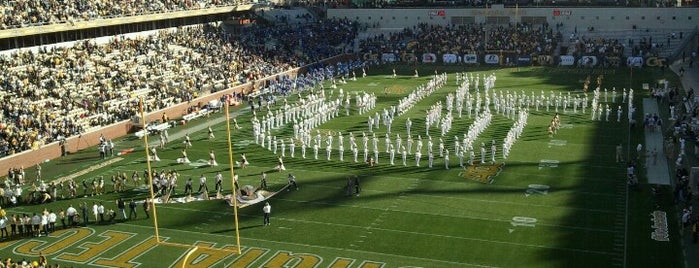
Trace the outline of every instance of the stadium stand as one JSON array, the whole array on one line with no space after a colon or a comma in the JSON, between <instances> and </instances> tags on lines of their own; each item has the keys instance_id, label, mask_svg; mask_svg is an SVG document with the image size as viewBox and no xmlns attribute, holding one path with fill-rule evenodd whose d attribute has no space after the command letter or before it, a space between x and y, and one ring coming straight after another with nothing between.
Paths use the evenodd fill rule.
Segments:
<instances>
[{"instance_id":1,"label":"stadium stand","mask_svg":"<svg viewBox=\"0 0 699 268\"><path fill-rule=\"evenodd\" d=\"M482 24L474 24L449 27L421 24L416 27L404 29L398 32L390 33L388 35L380 34L360 42L360 52L365 53L370 52L375 53L388 52L399 54L409 52L418 54L431 52L463 54L481 52L487 50L501 50L516 51L521 54L538 53L551 54L557 45L558 35L551 29L541 26L536 27L529 24L523 24L493 27L488 29Z\"/></svg>"},{"instance_id":2,"label":"stadium stand","mask_svg":"<svg viewBox=\"0 0 699 268\"><path fill-rule=\"evenodd\" d=\"M356 36L356 27L349 21L319 20L305 25L254 25L244 34L233 37L218 27L206 26L188 27L140 38L117 38L102 46L90 40L78 42L72 47L41 48L35 51L21 50L0 56L0 67L8 71L0 73L0 80L3 112L0 118L0 156L6 156L88 131L92 128L130 119L135 114L138 100L144 97L147 111L151 111L194 99L198 96L258 79L340 53Z\"/></svg>"},{"instance_id":3,"label":"stadium stand","mask_svg":"<svg viewBox=\"0 0 699 268\"><path fill-rule=\"evenodd\" d=\"M113 1L80 1L76 0L62 1L53 0L47 1L14 0L4 1L0 9L0 29L24 27L61 23L72 23L80 21L149 14L209 8L219 6L230 6L239 4L243 1L229 0L155 0Z\"/></svg>"}]
</instances>

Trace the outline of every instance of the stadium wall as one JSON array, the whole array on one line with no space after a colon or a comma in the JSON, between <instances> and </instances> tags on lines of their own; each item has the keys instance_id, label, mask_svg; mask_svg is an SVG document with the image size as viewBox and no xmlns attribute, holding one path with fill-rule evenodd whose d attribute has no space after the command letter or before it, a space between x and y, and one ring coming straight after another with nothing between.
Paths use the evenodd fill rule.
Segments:
<instances>
[{"instance_id":1,"label":"stadium wall","mask_svg":"<svg viewBox=\"0 0 699 268\"><path fill-rule=\"evenodd\" d=\"M171 120L178 119L185 115L189 107L206 105L210 100L217 100L225 95L237 92L248 94L252 93L263 85L265 81L275 79L279 76L288 76L294 78L300 73L306 72L313 64L293 69L225 90L219 91L208 95L202 96L187 103L183 103L146 114L146 122L150 122L160 120L163 113L167 114ZM74 136L66 139L65 145L68 152L75 152L98 144L100 135L104 134L107 139L115 139L129 134L135 131L135 127L133 122L129 120L125 120L108 126L102 127L90 132L78 136ZM32 167L39 163L61 157L62 151L60 142L54 142L35 150L25 151L0 159L0 170L8 170L9 168ZM346 61L353 58L353 55L347 54L330 58L322 61L325 64L334 64L340 61ZM99 155L95 148L95 156Z\"/></svg>"},{"instance_id":2,"label":"stadium wall","mask_svg":"<svg viewBox=\"0 0 699 268\"><path fill-rule=\"evenodd\" d=\"M584 31L590 27L607 30L633 30L635 25L637 30L654 29L693 29L699 26L699 8L628 8L624 7L590 8L551 7L547 8L505 8L494 4L494 8L452 9L437 8L431 9L328 9L327 14L328 18L349 19L386 29L399 29L425 23L443 25L476 23L503 24L518 22L532 22L539 23L546 21L552 26L563 23L561 32Z\"/></svg>"}]
</instances>

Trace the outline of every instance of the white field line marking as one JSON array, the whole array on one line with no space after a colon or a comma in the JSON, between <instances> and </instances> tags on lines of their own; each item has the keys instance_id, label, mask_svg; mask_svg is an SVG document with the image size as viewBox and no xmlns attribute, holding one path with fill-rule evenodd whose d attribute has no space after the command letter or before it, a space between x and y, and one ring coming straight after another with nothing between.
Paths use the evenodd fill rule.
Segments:
<instances>
[{"instance_id":1,"label":"white field line marking","mask_svg":"<svg viewBox=\"0 0 699 268\"><path fill-rule=\"evenodd\" d=\"M450 214L430 213L419 212L400 210L390 209L389 212L395 212L411 214L415 214L433 216L451 217L452 218L476 220L498 222L510 224L511 219L499 219L479 217L461 216L455 216ZM605 229L580 227L538 223L539 226L542 226L554 228L581 230L596 232L611 233L615 233L618 231ZM214 214L233 215L228 212L210 211L195 209L184 208L168 206L164 207L159 207L165 209L170 209L196 212ZM293 221L313 223L332 225L345 226L356 228L365 228L367 227L331 223L308 221L285 218L280 218L289 221ZM338 205L338 206L355 208L377 210L383 211L388 209L380 208L345 205ZM277 200L303 203L324 204L329 204L321 202L302 201L279 198ZM239 213L239 215L248 216L257 216L243 213ZM393 229L385 229L389 231ZM371 229L377 229L376 227ZM400 232L400 230L394 230Z\"/></svg>"},{"instance_id":2,"label":"white field line marking","mask_svg":"<svg viewBox=\"0 0 699 268\"><path fill-rule=\"evenodd\" d=\"M497 266L480 265L461 262L454 262L443 260L426 258L394 254L360 250L344 248L339 248L316 245L280 241L276 241L256 238L249 238L241 237L241 239L286 245L295 246L299 246L322 249L326 250L343 251L365 254L371 254L410 259L432 262L436 262L459 266L467 266L489 268L497 268ZM206 233L189 231L185 230L165 228L160 227L160 229L177 232L213 236L226 238L230 238L231 236L226 235ZM150 229L155 229L151 226L145 226L126 223L121 223L118 225L122 225Z\"/></svg>"},{"instance_id":3,"label":"white field line marking","mask_svg":"<svg viewBox=\"0 0 699 268\"><path fill-rule=\"evenodd\" d=\"M481 202L498 204L513 205L521 205L534 207L551 208L593 212L609 214L615 214L619 212L610 210L579 208L563 206L553 206L547 205L531 204L519 202L515 202L501 201L480 199L474 198L466 198L447 196L432 195L416 193L411 193L410 196L421 196L430 198L435 199L449 199L467 201ZM305 187L314 188L339 189L343 187L337 187L318 185L309 185ZM395 193L390 191L375 190L363 188L362 191L365 191L381 193ZM520 187L512 187L510 188L520 189Z\"/></svg>"}]
</instances>

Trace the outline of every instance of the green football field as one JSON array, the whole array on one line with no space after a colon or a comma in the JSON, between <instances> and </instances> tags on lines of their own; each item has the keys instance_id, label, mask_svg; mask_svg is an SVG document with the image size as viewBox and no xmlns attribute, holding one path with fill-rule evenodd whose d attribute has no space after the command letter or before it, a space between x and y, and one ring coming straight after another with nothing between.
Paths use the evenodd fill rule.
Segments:
<instances>
[{"instance_id":1,"label":"green football field","mask_svg":"<svg viewBox=\"0 0 699 268\"><path fill-rule=\"evenodd\" d=\"M560 110L562 127L554 137L548 137L547 127L554 115L553 110L531 108L526 127L505 161L498 152L497 163L462 169L452 154L448 171L441 157L436 156L434 168L428 168L425 156L419 168L411 155L403 167L400 154L396 154L396 166L390 166L383 148L385 127L376 130L381 153L378 166L370 167L364 163L354 163L347 142L344 163L334 151L331 161L325 160L325 150L321 149L318 160L313 159L312 149L308 149L306 159L301 159L298 145L295 158L285 157L286 172L274 172L277 156L253 142L250 111L246 105L230 110L242 128L232 133L234 160L244 152L251 164L245 169L235 168L241 185L258 185L261 172L269 172L269 189L278 190L285 186L289 171L296 176L300 189L280 192L268 200L272 206L271 226L262 226L262 203L237 210L242 254L237 254L233 208L221 200L157 205L157 235L152 218L146 219L139 205L138 219L100 225L90 222L87 228L60 230L46 237L5 240L0 243L0 257L33 260L40 252L64 267L427 267L680 267L682 260L669 187L665 199L655 200L645 184L640 191L626 191L625 164L615 162L615 145L623 142L625 150L643 139L642 129L630 130L627 122L616 122L616 106L621 104L621 88L629 87L631 75L626 69L604 70L559 69L539 67L492 69L439 66L439 72L449 72L449 83L394 120L392 131L405 137L405 120L410 117L413 122L411 133L424 135L425 110L457 89L454 72L468 72L478 76L496 74L495 90L518 92L582 94L583 81L590 75L593 89L598 75L604 75L602 88L614 88L619 92L609 121L591 121L589 107L586 113ZM148 193L129 184L125 192L113 193L109 177L118 173L142 175L146 165L142 141L132 136L116 139L116 152L135 147L135 152L111 158L112 164L86 172L89 168L104 162L94 148L43 163L43 178L50 180L81 171L86 173L75 179L78 184L103 175L108 185L108 194L84 197L82 188L78 189L79 197L46 204L4 208L9 215L64 209L72 204L102 202L109 208L116 209L115 199L119 198L144 200ZM170 130L171 137L190 132L194 147L186 151L195 166L175 163L183 147L182 140L174 140L158 152L162 161L151 163L154 170L176 170L180 175L176 195L181 196L186 178L193 177L196 192L200 175L207 176L209 189L213 190L215 173L223 171L225 194L231 190L227 156L226 125L221 122L222 112ZM341 109L340 116L318 127L322 131L360 134L368 130L366 118L398 102L418 85L427 83L436 67L423 67L419 78L412 77L412 67L398 65L399 78L391 78L391 66L369 69L369 76L338 86L346 92L363 91L377 93L377 108L359 116L354 103L350 117ZM668 75L652 70L633 70L637 121L641 122L643 110L640 104L649 93L640 89L642 83L654 83ZM500 144L515 121L495 113L492 122L474 144L496 142ZM651 213L657 206L668 213L670 242L651 240ZM455 136L462 137L474 120L465 114L462 118L455 117L453 127L444 138L446 147L452 152ZM344 188L348 176L359 176L362 190L360 194L347 196ZM216 150L219 167L195 165L208 159L208 151ZM293 129L289 125L272 133L287 139L293 135ZM185 255L190 248L178 245L200 246L183 264ZM207 125L212 125L217 139L208 140ZM430 131L437 147L438 130L433 127ZM35 170L32 166L27 172L28 178L34 178ZM642 166L639 171L641 182L646 180Z\"/></svg>"}]
</instances>

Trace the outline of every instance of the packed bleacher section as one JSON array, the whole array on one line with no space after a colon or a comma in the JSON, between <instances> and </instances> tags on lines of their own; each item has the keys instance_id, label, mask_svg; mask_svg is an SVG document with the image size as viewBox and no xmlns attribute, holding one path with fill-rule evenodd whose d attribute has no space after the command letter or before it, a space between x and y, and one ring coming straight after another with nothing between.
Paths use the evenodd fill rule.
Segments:
<instances>
[{"instance_id":1,"label":"packed bleacher section","mask_svg":"<svg viewBox=\"0 0 699 268\"><path fill-rule=\"evenodd\" d=\"M101 45L91 41L81 41L70 47L41 48L37 51L23 50L0 56L0 67L4 70L0 75L0 156L10 155L82 133L92 127L102 126L129 119L136 114L138 99L143 98L148 112L191 100L203 94L220 90L294 68L342 52L347 42L354 39L356 28L350 21L322 20L300 27L269 25L250 25L248 33L234 36L223 31L220 27L204 26L184 28L151 36L132 39L120 38Z\"/></svg>"},{"instance_id":2,"label":"packed bleacher section","mask_svg":"<svg viewBox=\"0 0 699 268\"><path fill-rule=\"evenodd\" d=\"M560 7L607 7L611 6L620 7L679 7L676 0L657 0L643 1L629 0L625 1L611 0L590 0L584 1L562 0L457 0L453 1L449 0L424 1L408 0L382 0L378 1L360 0L358 1L351 1L350 7L369 8L433 8L438 7L442 8L446 7L453 8L473 8L489 6L496 4L500 4L513 7L516 6L524 8L529 7L543 7L547 6ZM683 0L681 7L697 6L697 1L689 0ZM331 1L329 5L338 6L344 6L340 1Z\"/></svg>"},{"instance_id":3,"label":"packed bleacher section","mask_svg":"<svg viewBox=\"0 0 699 268\"><path fill-rule=\"evenodd\" d=\"M0 6L0 29L14 28L61 23L72 23L80 21L149 14L210 8L218 6L229 6L246 2L237 0L138 0L124 1L68 0L64 1L52 0L41 1L27 0L4 0Z\"/></svg>"},{"instance_id":4,"label":"packed bleacher section","mask_svg":"<svg viewBox=\"0 0 699 268\"><path fill-rule=\"evenodd\" d=\"M521 55L534 53L543 54L552 54L557 45L558 35L548 26L534 26L522 23L515 25L489 27L483 24L474 24L458 26L445 26L422 24L415 27L408 28L396 33L378 35L360 42L360 50L365 53L395 53L399 54L407 52L418 54L425 53L444 53L467 54L499 50L515 51Z\"/></svg>"},{"instance_id":5,"label":"packed bleacher section","mask_svg":"<svg viewBox=\"0 0 699 268\"><path fill-rule=\"evenodd\" d=\"M623 42L615 38L603 38L599 37L587 38L573 34L569 39L572 44L571 48L568 52L569 55L573 55L577 57L584 55L591 55L596 56L601 59L608 57L614 57L621 58L624 54L624 46Z\"/></svg>"}]
</instances>

